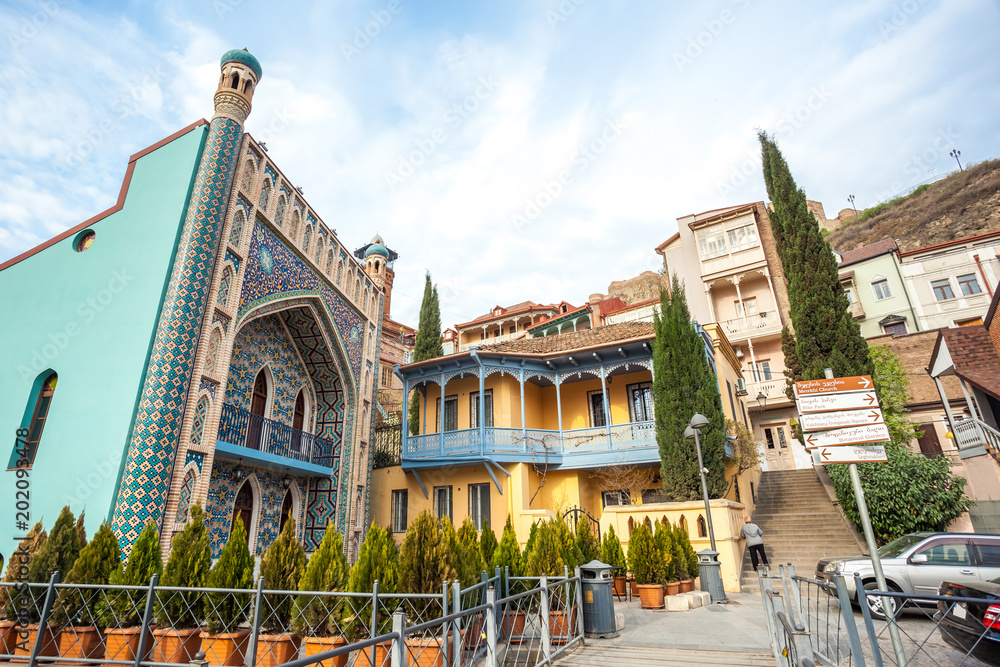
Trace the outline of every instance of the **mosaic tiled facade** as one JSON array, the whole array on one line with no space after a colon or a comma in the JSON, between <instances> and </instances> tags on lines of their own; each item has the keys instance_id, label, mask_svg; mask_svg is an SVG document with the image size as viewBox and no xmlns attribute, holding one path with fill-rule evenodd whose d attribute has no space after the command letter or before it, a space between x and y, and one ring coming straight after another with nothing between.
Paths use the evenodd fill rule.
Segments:
<instances>
[{"instance_id":1,"label":"mosaic tiled facade","mask_svg":"<svg viewBox=\"0 0 1000 667\"><path fill-rule=\"evenodd\" d=\"M211 122L181 233L175 259L156 330L112 518L112 527L126 556L146 521L159 521L164 509L183 412L188 395L197 343L218 250L223 219L243 132L241 124L230 118L219 116Z\"/></svg>"}]
</instances>

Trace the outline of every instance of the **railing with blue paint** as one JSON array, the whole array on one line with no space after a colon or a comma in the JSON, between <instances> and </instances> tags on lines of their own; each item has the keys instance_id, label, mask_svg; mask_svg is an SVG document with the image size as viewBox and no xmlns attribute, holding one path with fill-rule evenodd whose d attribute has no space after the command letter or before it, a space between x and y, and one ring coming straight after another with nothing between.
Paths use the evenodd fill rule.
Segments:
<instances>
[{"instance_id":1,"label":"railing with blue paint","mask_svg":"<svg viewBox=\"0 0 1000 667\"><path fill-rule=\"evenodd\" d=\"M218 439L227 443L270 454L303 462L325 464L326 452L334 452L335 444L333 440L305 432L255 414L231 404L224 402L220 422Z\"/></svg>"}]
</instances>

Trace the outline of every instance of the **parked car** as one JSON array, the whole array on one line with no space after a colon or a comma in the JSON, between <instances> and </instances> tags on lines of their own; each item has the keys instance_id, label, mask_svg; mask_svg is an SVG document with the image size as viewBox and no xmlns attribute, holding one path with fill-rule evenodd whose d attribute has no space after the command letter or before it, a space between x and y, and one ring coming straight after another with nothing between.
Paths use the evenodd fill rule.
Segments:
<instances>
[{"instance_id":1,"label":"parked car","mask_svg":"<svg viewBox=\"0 0 1000 667\"><path fill-rule=\"evenodd\" d=\"M1000 535L990 534L920 532L903 536L878 549L888 589L914 595L936 595L942 583L948 581L962 584L983 582L1000 577ZM822 559L817 563L817 579L832 582L834 573L844 575L850 598L857 600L853 574L859 573L866 591L877 590L873 567L867 555ZM882 597L866 596L870 612L875 619L884 619ZM892 609L893 614L898 603L894 601Z\"/></svg>"},{"instance_id":2,"label":"parked car","mask_svg":"<svg viewBox=\"0 0 1000 667\"><path fill-rule=\"evenodd\" d=\"M943 583L940 590L942 596L965 598L975 598L977 601L959 602L938 601L938 611L935 615L935 620L940 622L939 631L945 642L962 650L991 665L1000 665L1000 578L988 582L959 584L948 582Z\"/></svg>"}]
</instances>

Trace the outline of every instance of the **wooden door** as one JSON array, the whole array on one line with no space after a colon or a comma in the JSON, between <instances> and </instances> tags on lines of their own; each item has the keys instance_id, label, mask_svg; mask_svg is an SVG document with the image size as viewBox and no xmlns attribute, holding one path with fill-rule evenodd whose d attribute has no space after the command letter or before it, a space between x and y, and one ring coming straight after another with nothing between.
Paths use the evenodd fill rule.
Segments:
<instances>
[{"instance_id":1,"label":"wooden door","mask_svg":"<svg viewBox=\"0 0 1000 667\"><path fill-rule=\"evenodd\" d=\"M266 372L262 368L255 378L251 401L250 417L247 432L247 446L254 449L260 449L264 427L264 420L267 406L268 390L268 384Z\"/></svg>"},{"instance_id":2,"label":"wooden door","mask_svg":"<svg viewBox=\"0 0 1000 667\"><path fill-rule=\"evenodd\" d=\"M794 460L789 445L786 425L778 425L764 428L765 441L766 445L765 454L768 470L787 470L795 468Z\"/></svg>"}]
</instances>

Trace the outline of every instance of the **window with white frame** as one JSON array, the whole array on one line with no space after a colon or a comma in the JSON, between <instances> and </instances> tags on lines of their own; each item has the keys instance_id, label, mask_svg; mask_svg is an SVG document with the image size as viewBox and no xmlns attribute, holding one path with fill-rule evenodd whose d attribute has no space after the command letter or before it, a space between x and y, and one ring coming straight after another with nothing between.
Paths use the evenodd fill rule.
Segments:
<instances>
[{"instance_id":1,"label":"window with white frame","mask_svg":"<svg viewBox=\"0 0 1000 667\"><path fill-rule=\"evenodd\" d=\"M728 231L728 240L731 252L736 252L756 247L759 245L755 224L751 224L732 229Z\"/></svg>"},{"instance_id":2,"label":"window with white frame","mask_svg":"<svg viewBox=\"0 0 1000 667\"><path fill-rule=\"evenodd\" d=\"M446 516L450 519L453 519L452 508L452 485L434 487L433 494L434 508L435 516L440 519Z\"/></svg>"},{"instance_id":3,"label":"window with white frame","mask_svg":"<svg viewBox=\"0 0 1000 667\"><path fill-rule=\"evenodd\" d=\"M727 254L726 234L724 230L716 228L711 230L703 230L698 233L698 241L702 259L707 260Z\"/></svg>"},{"instance_id":4,"label":"window with white frame","mask_svg":"<svg viewBox=\"0 0 1000 667\"><path fill-rule=\"evenodd\" d=\"M469 484L469 515L477 531L482 531L490 519L490 483L480 483L478 484Z\"/></svg>"},{"instance_id":5,"label":"window with white frame","mask_svg":"<svg viewBox=\"0 0 1000 667\"><path fill-rule=\"evenodd\" d=\"M983 293L982 292L975 274L965 274L957 277L958 283L963 295L966 296L971 296Z\"/></svg>"},{"instance_id":6,"label":"window with white frame","mask_svg":"<svg viewBox=\"0 0 1000 667\"><path fill-rule=\"evenodd\" d=\"M623 506L631 504L631 498L630 493L626 490L606 490L602 492L602 503L603 507L614 506Z\"/></svg>"},{"instance_id":7,"label":"window with white frame","mask_svg":"<svg viewBox=\"0 0 1000 667\"><path fill-rule=\"evenodd\" d=\"M936 300L941 301L947 300L955 298L949 279L939 279L931 282L931 286Z\"/></svg>"},{"instance_id":8,"label":"window with white frame","mask_svg":"<svg viewBox=\"0 0 1000 667\"><path fill-rule=\"evenodd\" d=\"M759 313L755 296L754 298L744 299L741 301L736 301L735 304L738 317L757 315Z\"/></svg>"},{"instance_id":9,"label":"window with white frame","mask_svg":"<svg viewBox=\"0 0 1000 667\"><path fill-rule=\"evenodd\" d=\"M391 507L392 514L391 521L391 528L393 533L402 533L406 532L407 526L408 489L392 490Z\"/></svg>"},{"instance_id":10,"label":"window with white frame","mask_svg":"<svg viewBox=\"0 0 1000 667\"><path fill-rule=\"evenodd\" d=\"M887 279L883 278L875 278L871 284L876 300L882 300L890 298L893 296Z\"/></svg>"}]
</instances>

